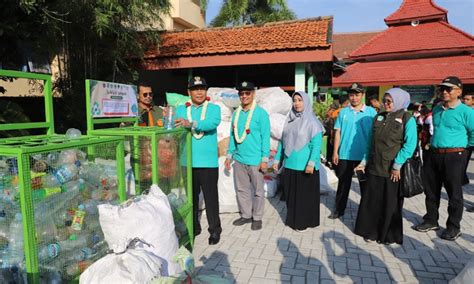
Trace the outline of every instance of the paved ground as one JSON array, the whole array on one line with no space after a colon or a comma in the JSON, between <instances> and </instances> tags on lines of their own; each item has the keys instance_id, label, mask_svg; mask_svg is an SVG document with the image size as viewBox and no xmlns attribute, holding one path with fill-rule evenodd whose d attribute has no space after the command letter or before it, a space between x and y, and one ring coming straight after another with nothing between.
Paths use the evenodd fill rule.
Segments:
<instances>
[{"instance_id":1,"label":"paved ground","mask_svg":"<svg viewBox=\"0 0 474 284\"><path fill-rule=\"evenodd\" d=\"M410 229L413 225L419 222L425 212L424 195L405 200L404 211L404 242L402 246L396 245L390 246L368 243L352 232L354 226L360 195L357 188L351 191L349 203L344 218L339 220L331 220L327 218L334 204L335 191L321 197L320 213L321 217L321 225L317 228L298 233L284 225L286 210L284 202L279 201L278 197L268 199L265 210L263 229L255 232L250 230L250 225L236 227L231 224L234 219L238 218L239 214L221 214L223 229L221 242L214 246L207 246L208 233L204 233L197 237L194 253L198 274L217 274L236 283L389 283L390 281L398 283L446 283L460 272L468 260L474 256L474 213L464 212L462 223L463 235L454 242L446 241L439 238L440 231L436 232L420 233ZM469 171L471 183L464 191L465 201L474 203L474 160L471 160ZM447 194L443 192L440 209L440 224L443 228L447 217ZM205 229L205 215L201 220Z\"/></svg>"}]
</instances>

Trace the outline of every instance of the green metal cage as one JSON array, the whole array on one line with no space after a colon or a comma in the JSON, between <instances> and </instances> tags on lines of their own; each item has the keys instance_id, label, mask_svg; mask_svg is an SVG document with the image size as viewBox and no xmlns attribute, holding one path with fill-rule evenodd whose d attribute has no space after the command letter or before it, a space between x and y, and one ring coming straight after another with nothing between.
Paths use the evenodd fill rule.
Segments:
<instances>
[{"instance_id":1,"label":"green metal cage","mask_svg":"<svg viewBox=\"0 0 474 284\"><path fill-rule=\"evenodd\" d=\"M0 282L26 282L31 283L67 281L76 279L78 275L94 261L106 254L107 248L99 223L97 205L104 203L118 203L126 199L125 184L124 149L124 139L119 137L82 136L73 138L62 135L54 134L54 125L51 88L51 77L46 75L4 70L0 70L0 76L5 77L42 80L44 85L45 115L45 122L0 124L0 131L40 129L44 129L45 134L0 139L0 267L3 271L0 275Z\"/></svg>"},{"instance_id":2,"label":"green metal cage","mask_svg":"<svg viewBox=\"0 0 474 284\"><path fill-rule=\"evenodd\" d=\"M125 152L127 172L127 192L129 196L146 192L152 184L157 184L167 196L173 209L176 231L180 245L186 245L191 249L193 245L193 216L192 185L191 136L190 132L182 128L167 130L161 127L138 126L138 117L93 117L93 107L91 100L91 86L98 83L92 80L86 80L85 84L86 92L86 111L88 135L94 135L120 137L125 138ZM101 81L100 84L116 84ZM132 184L134 188L130 189Z\"/></svg>"}]
</instances>

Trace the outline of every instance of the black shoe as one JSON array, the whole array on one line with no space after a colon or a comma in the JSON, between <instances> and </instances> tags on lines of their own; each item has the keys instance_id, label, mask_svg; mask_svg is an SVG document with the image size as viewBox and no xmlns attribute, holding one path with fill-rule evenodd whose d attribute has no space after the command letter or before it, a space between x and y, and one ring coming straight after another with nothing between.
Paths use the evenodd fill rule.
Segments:
<instances>
[{"instance_id":1,"label":"black shoe","mask_svg":"<svg viewBox=\"0 0 474 284\"><path fill-rule=\"evenodd\" d=\"M461 234L460 230L456 229L447 229L443 231L440 237L443 239L453 241L457 239Z\"/></svg>"},{"instance_id":2,"label":"black shoe","mask_svg":"<svg viewBox=\"0 0 474 284\"><path fill-rule=\"evenodd\" d=\"M474 212L474 206L468 206L470 207L466 207L466 211L471 213Z\"/></svg>"},{"instance_id":3,"label":"black shoe","mask_svg":"<svg viewBox=\"0 0 474 284\"><path fill-rule=\"evenodd\" d=\"M232 224L235 226L241 226L245 224L253 222L251 218L245 218L241 217L238 219L234 220Z\"/></svg>"},{"instance_id":4,"label":"black shoe","mask_svg":"<svg viewBox=\"0 0 474 284\"><path fill-rule=\"evenodd\" d=\"M336 211L332 213L327 217L330 219L336 219L343 216L344 214L345 213L340 213Z\"/></svg>"},{"instance_id":5,"label":"black shoe","mask_svg":"<svg viewBox=\"0 0 474 284\"><path fill-rule=\"evenodd\" d=\"M219 243L220 239L220 234L218 233L211 233L209 239L208 238L209 242L209 245L214 245L218 243Z\"/></svg>"},{"instance_id":6,"label":"black shoe","mask_svg":"<svg viewBox=\"0 0 474 284\"><path fill-rule=\"evenodd\" d=\"M421 232L427 232L431 230L438 230L441 228L437 225L436 225L429 223L425 221L424 222L413 227L414 230Z\"/></svg>"},{"instance_id":7,"label":"black shoe","mask_svg":"<svg viewBox=\"0 0 474 284\"><path fill-rule=\"evenodd\" d=\"M262 229L262 222L261 220L259 221L252 221L251 230L258 230Z\"/></svg>"}]
</instances>

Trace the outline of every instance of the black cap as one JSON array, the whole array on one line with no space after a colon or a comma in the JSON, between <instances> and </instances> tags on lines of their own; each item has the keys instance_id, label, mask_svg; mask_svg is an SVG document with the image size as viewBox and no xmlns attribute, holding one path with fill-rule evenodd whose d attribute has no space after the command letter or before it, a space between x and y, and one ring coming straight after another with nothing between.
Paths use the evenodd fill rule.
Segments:
<instances>
[{"instance_id":1,"label":"black cap","mask_svg":"<svg viewBox=\"0 0 474 284\"><path fill-rule=\"evenodd\" d=\"M236 88L238 91L247 90L254 90L256 89L254 84L252 82L246 81L244 81L240 83Z\"/></svg>"},{"instance_id":2,"label":"black cap","mask_svg":"<svg viewBox=\"0 0 474 284\"><path fill-rule=\"evenodd\" d=\"M457 77L453 76L450 76L446 78L437 86L457 87L462 89L462 84L461 80Z\"/></svg>"},{"instance_id":3,"label":"black cap","mask_svg":"<svg viewBox=\"0 0 474 284\"><path fill-rule=\"evenodd\" d=\"M202 86L207 88L208 86L204 78L197 76L195 76L189 80L188 85L188 89L191 89L196 87L200 87Z\"/></svg>"},{"instance_id":4,"label":"black cap","mask_svg":"<svg viewBox=\"0 0 474 284\"><path fill-rule=\"evenodd\" d=\"M363 86L361 84L357 83L353 83L350 87L348 91L348 93L361 93L365 92L365 90Z\"/></svg>"}]
</instances>

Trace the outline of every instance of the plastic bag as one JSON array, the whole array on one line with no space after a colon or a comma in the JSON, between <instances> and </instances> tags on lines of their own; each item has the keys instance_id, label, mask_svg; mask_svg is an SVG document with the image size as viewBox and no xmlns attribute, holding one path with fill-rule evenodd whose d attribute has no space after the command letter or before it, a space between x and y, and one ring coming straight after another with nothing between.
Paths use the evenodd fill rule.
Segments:
<instances>
[{"instance_id":1,"label":"plastic bag","mask_svg":"<svg viewBox=\"0 0 474 284\"><path fill-rule=\"evenodd\" d=\"M424 192L424 188L422 178L422 162L420 157L416 156L408 159L404 164L401 170L401 174L400 191L401 197L409 198Z\"/></svg>"},{"instance_id":2,"label":"plastic bag","mask_svg":"<svg viewBox=\"0 0 474 284\"><path fill-rule=\"evenodd\" d=\"M100 259L90 266L81 274L79 283L150 283L151 281L162 273L163 260L152 252L146 249L138 248L134 249L130 249L120 254L110 254Z\"/></svg>"},{"instance_id":3,"label":"plastic bag","mask_svg":"<svg viewBox=\"0 0 474 284\"><path fill-rule=\"evenodd\" d=\"M270 115L274 113L279 113L286 116L291 109L292 105L292 100L290 96L282 89L278 87L274 87L270 88L266 88L257 90L256 95L256 100L258 105L267 111L268 114Z\"/></svg>"},{"instance_id":4,"label":"plastic bag","mask_svg":"<svg viewBox=\"0 0 474 284\"><path fill-rule=\"evenodd\" d=\"M269 117L270 121L271 137L275 139L279 140L282 138L282 134L286 120L286 116L279 113L272 113Z\"/></svg>"},{"instance_id":5,"label":"plastic bag","mask_svg":"<svg viewBox=\"0 0 474 284\"><path fill-rule=\"evenodd\" d=\"M122 252L126 250L127 245L131 239L138 238L152 245L147 249L165 260L163 264L163 275L173 275L179 273L181 270L178 265L172 262L172 258L175 254L178 248L178 240L176 235L172 212L167 196L161 190L158 186L153 185L148 195L143 195L118 206L107 204L99 205L99 219L104 235L104 237L110 248L115 252Z\"/></svg>"},{"instance_id":6,"label":"plastic bag","mask_svg":"<svg viewBox=\"0 0 474 284\"><path fill-rule=\"evenodd\" d=\"M167 103L169 106L173 106L175 107L179 105L184 105L190 98L187 96L182 95L177 93L166 93L166 97Z\"/></svg>"}]
</instances>

